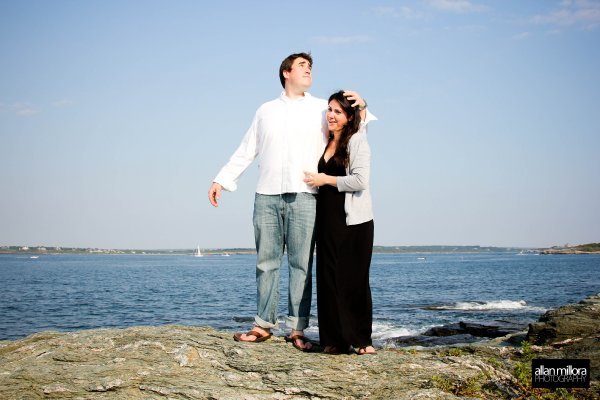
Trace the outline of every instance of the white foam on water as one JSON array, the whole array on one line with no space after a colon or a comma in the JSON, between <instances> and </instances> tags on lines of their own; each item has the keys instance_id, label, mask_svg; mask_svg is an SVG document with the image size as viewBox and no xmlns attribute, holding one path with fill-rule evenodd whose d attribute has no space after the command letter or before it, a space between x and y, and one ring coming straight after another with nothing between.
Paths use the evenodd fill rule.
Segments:
<instances>
[{"instance_id":1,"label":"white foam on water","mask_svg":"<svg viewBox=\"0 0 600 400\"><path fill-rule=\"evenodd\" d=\"M388 323L384 323L374 322L372 326L372 339L377 340L382 340L404 336L411 336L418 335L424 332L427 329L421 329L401 327L393 325Z\"/></svg>"},{"instance_id":2,"label":"white foam on water","mask_svg":"<svg viewBox=\"0 0 600 400\"><path fill-rule=\"evenodd\" d=\"M460 302L456 303L458 309L471 310L482 310L505 309L523 309L527 307L526 301L521 300L517 301L505 300L497 300L499 301L482 302L484 303L474 302Z\"/></svg>"},{"instance_id":3,"label":"white foam on water","mask_svg":"<svg viewBox=\"0 0 600 400\"><path fill-rule=\"evenodd\" d=\"M456 310L475 311L498 310L526 310L545 311L545 309L529 306L526 301L522 300L515 301L513 300L497 300L493 301L484 301L462 302L457 302L453 304L440 306L431 307L431 309L438 310Z\"/></svg>"},{"instance_id":4,"label":"white foam on water","mask_svg":"<svg viewBox=\"0 0 600 400\"><path fill-rule=\"evenodd\" d=\"M372 327L372 339L377 341L406 336L412 336L421 334L431 327L431 326L420 328L422 329L402 327L388 323L378 322L374 321ZM318 323L311 321L310 326L304 330L305 335L315 339L319 337Z\"/></svg>"}]
</instances>

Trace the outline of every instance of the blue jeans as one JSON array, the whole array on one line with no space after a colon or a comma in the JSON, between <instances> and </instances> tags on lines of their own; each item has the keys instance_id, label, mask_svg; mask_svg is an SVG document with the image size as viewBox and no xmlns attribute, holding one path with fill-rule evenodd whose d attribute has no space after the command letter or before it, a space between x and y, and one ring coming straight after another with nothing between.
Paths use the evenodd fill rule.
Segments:
<instances>
[{"instance_id":1,"label":"blue jeans","mask_svg":"<svg viewBox=\"0 0 600 400\"><path fill-rule=\"evenodd\" d=\"M308 193L287 193L280 195L264 195L256 193L255 198L253 220L257 253L256 279L257 283L257 312L255 323L262 328L275 328L277 324L277 310L279 299L279 286L280 268L285 248L287 248L289 271L288 316L285 323L290 329L303 330L308 326L311 305L312 289L312 264L315 241L316 195Z\"/></svg>"}]
</instances>

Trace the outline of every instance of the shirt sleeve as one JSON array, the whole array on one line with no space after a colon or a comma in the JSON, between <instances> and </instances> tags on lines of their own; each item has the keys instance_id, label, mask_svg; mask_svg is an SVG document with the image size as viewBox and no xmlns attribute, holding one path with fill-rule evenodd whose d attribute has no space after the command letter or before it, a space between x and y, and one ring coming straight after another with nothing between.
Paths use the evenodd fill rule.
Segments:
<instances>
[{"instance_id":1,"label":"shirt sleeve","mask_svg":"<svg viewBox=\"0 0 600 400\"><path fill-rule=\"evenodd\" d=\"M220 184L226 191L235 191L237 188L237 181L243 173L257 156L257 132L258 118L256 114L250 127L243 138L241 143L225 165L219 172L213 181Z\"/></svg>"},{"instance_id":2,"label":"shirt sleeve","mask_svg":"<svg viewBox=\"0 0 600 400\"><path fill-rule=\"evenodd\" d=\"M370 112L368 108L367 108L366 112L366 116L364 120L365 121L361 121L361 127L364 126L366 126L369 122L378 120L378 118L371 113Z\"/></svg>"}]
</instances>

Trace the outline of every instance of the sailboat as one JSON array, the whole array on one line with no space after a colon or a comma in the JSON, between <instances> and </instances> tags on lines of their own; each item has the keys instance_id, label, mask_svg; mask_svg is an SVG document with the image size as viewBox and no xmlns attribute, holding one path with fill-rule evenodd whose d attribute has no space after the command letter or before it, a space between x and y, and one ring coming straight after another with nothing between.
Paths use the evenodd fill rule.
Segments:
<instances>
[{"instance_id":1,"label":"sailboat","mask_svg":"<svg viewBox=\"0 0 600 400\"><path fill-rule=\"evenodd\" d=\"M197 246L197 249L195 253L194 254L195 257L203 257L203 255L200 250L200 248L201 247Z\"/></svg>"}]
</instances>

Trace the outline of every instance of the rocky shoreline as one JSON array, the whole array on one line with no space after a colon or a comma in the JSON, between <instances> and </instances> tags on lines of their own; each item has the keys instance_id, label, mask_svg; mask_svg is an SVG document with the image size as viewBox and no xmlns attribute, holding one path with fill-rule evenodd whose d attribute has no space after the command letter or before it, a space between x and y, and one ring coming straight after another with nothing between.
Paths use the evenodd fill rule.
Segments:
<instances>
[{"instance_id":1,"label":"rocky shoreline","mask_svg":"<svg viewBox=\"0 0 600 400\"><path fill-rule=\"evenodd\" d=\"M587 244L573 246L555 247L544 249L540 249L539 253L543 255L549 255L572 254L600 254L600 243L589 243Z\"/></svg>"},{"instance_id":2,"label":"rocky shoreline","mask_svg":"<svg viewBox=\"0 0 600 400\"><path fill-rule=\"evenodd\" d=\"M460 321L457 323L434 327L419 335L411 336L404 336L386 340L386 343L390 343L397 346L421 346L425 347L444 346L468 344L482 342L487 339L502 338L506 343L519 344L525 339L527 328L527 324L508 321L498 321L490 322L483 324L470 322Z\"/></svg>"},{"instance_id":3,"label":"rocky shoreline","mask_svg":"<svg viewBox=\"0 0 600 400\"><path fill-rule=\"evenodd\" d=\"M382 349L374 356L310 354L297 351L280 336L260 344L236 343L230 333L203 327L170 326L138 327L123 329L99 329L68 333L56 332L42 332L20 340L0 342L0 399L314 399L444 399L467 398L502 399L533 398L561 398L544 389L531 389L523 376L515 373L530 361L524 348L508 344L508 340L526 332L514 333L485 342L458 347L439 347L427 349ZM600 369L600 294L578 303L547 312L538 323L530 325L527 337L534 345L527 348L538 358L591 358L592 384L590 389L570 389L576 398L597 400L600 388L598 381Z\"/></svg>"},{"instance_id":4,"label":"rocky shoreline","mask_svg":"<svg viewBox=\"0 0 600 400\"><path fill-rule=\"evenodd\" d=\"M540 256L541 255L567 255L567 254L571 255L580 254L578 255L589 254L599 254L600 252L596 250L594 251L587 251L572 249L545 249L539 251Z\"/></svg>"}]
</instances>

